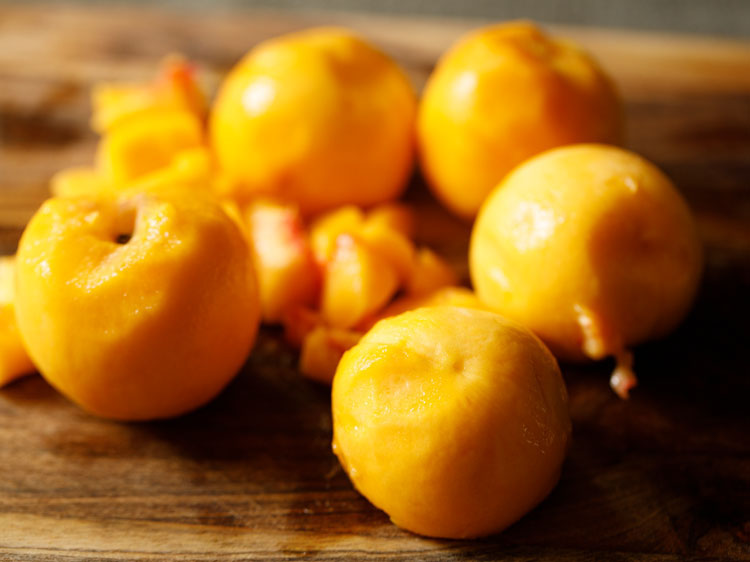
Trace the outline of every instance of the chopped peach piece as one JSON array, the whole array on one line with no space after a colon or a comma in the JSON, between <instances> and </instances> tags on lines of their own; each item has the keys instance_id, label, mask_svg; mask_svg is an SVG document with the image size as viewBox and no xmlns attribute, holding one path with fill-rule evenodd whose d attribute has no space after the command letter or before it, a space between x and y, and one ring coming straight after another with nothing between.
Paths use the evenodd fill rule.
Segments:
<instances>
[{"instance_id":1,"label":"chopped peach piece","mask_svg":"<svg viewBox=\"0 0 750 562\"><path fill-rule=\"evenodd\" d=\"M301 216L297 208L267 201L256 201L249 206L246 212L247 229L259 284L263 320L268 323L280 323L288 309L303 306L311 306L316 303L320 288L319 270L312 253L304 228Z\"/></svg>"},{"instance_id":2,"label":"chopped peach piece","mask_svg":"<svg viewBox=\"0 0 750 562\"><path fill-rule=\"evenodd\" d=\"M200 123L193 114L183 111L164 111L138 119L130 119L111 131L101 140L97 155L97 163L105 178L114 185L125 185L149 173L171 165L176 155L186 150L202 146L203 135Z\"/></svg>"},{"instance_id":3,"label":"chopped peach piece","mask_svg":"<svg viewBox=\"0 0 750 562\"><path fill-rule=\"evenodd\" d=\"M412 209L407 205L400 203L386 203L373 208L368 214L366 220L367 224L381 224L398 232L409 239L414 238L415 224L415 219Z\"/></svg>"},{"instance_id":4,"label":"chopped peach piece","mask_svg":"<svg viewBox=\"0 0 750 562\"><path fill-rule=\"evenodd\" d=\"M116 83L103 83L96 86L92 93L93 114L91 123L94 130L100 133L104 133L117 127L131 118L168 110L178 110L190 112L201 121L205 119L207 112L207 104L206 99L195 79L193 66L180 56L171 56L164 60L159 76L153 82L124 84Z\"/></svg>"},{"instance_id":5,"label":"chopped peach piece","mask_svg":"<svg viewBox=\"0 0 750 562\"><path fill-rule=\"evenodd\" d=\"M384 222L377 221L373 222L368 221L356 232L356 237L360 239L375 251L388 260L398 273L400 283L407 283L413 276L415 264L415 249L413 243L400 232Z\"/></svg>"},{"instance_id":6,"label":"chopped peach piece","mask_svg":"<svg viewBox=\"0 0 750 562\"><path fill-rule=\"evenodd\" d=\"M177 153L173 159L171 166L178 175L203 181L208 185L213 177L214 167L210 150L204 146L196 146Z\"/></svg>"},{"instance_id":7,"label":"chopped peach piece","mask_svg":"<svg viewBox=\"0 0 750 562\"><path fill-rule=\"evenodd\" d=\"M427 295L441 288L456 285L458 281L456 273L450 265L441 257L429 248L421 248L417 251L415 263L414 272L406 287L408 294L413 295Z\"/></svg>"},{"instance_id":8,"label":"chopped peach piece","mask_svg":"<svg viewBox=\"0 0 750 562\"><path fill-rule=\"evenodd\" d=\"M35 368L25 349L19 333L14 312L15 288L15 258L8 256L0 256L0 387L20 377L34 372Z\"/></svg>"},{"instance_id":9,"label":"chopped peach piece","mask_svg":"<svg viewBox=\"0 0 750 562\"><path fill-rule=\"evenodd\" d=\"M67 197L90 196L100 194L111 188L100 172L92 167L82 166L68 168L56 173L50 180L50 191L53 197Z\"/></svg>"},{"instance_id":10,"label":"chopped peach piece","mask_svg":"<svg viewBox=\"0 0 750 562\"><path fill-rule=\"evenodd\" d=\"M284 339L291 345L298 349L301 347L306 336L318 326L324 324L321 314L317 311L311 308L301 306L288 309L284 315L282 322L284 329Z\"/></svg>"},{"instance_id":11,"label":"chopped peach piece","mask_svg":"<svg viewBox=\"0 0 750 562\"><path fill-rule=\"evenodd\" d=\"M304 338L301 351L299 368L301 373L309 378L325 384L331 384L339 362L344 353L359 342L362 336L361 332L350 330L332 328L322 325L318 325Z\"/></svg>"},{"instance_id":12,"label":"chopped peach piece","mask_svg":"<svg viewBox=\"0 0 750 562\"><path fill-rule=\"evenodd\" d=\"M204 147L195 147L176 153L170 164L143 175L128 184L121 186L136 190L148 190L156 188L175 185L190 188L212 190L212 168L209 151Z\"/></svg>"},{"instance_id":13,"label":"chopped peach piece","mask_svg":"<svg viewBox=\"0 0 750 562\"><path fill-rule=\"evenodd\" d=\"M322 215L311 224L310 231L310 239L312 248L317 261L322 264L330 261L336 249L336 240L340 234L351 234L357 231L364 224L365 215L359 207L349 205Z\"/></svg>"},{"instance_id":14,"label":"chopped peach piece","mask_svg":"<svg viewBox=\"0 0 750 562\"><path fill-rule=\"evenodd\" d=\"M223 199L219 198L219 202L223 210L237 225L246 238L248 237L248 228L240 208L236 201L232 199Z\"/></svg>"},{"instance_id":15,"label":"chopped peach piece","mask_svg":"<svg viewBox=\"0 0 750 562\"><path fill-rule=\"evenodd\" d=\"M389 260L352 235L342 233L336 240L336 248L331 260L325 265L321 308L324 319L332 326L342 328L351 328L383 307L391 298L398 288L398 272Z\"/></svg>"}]
</instances>

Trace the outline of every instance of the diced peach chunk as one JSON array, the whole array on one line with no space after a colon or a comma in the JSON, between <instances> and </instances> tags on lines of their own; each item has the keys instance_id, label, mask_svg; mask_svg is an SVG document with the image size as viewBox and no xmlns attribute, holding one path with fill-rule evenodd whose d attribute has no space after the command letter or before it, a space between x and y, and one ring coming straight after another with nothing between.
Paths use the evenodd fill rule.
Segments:
<instances>
[{"instance_id":1,"label":"diced peach chunk","mask_svg":"<svg viewBox=\"0 0 750 562\"><path fill-rule=\"evenodd\" d=\"M282 321L284 329L284 338L289 344L298 349L301 348L303 342L306 336L318 326L324 324L321 314L317 311L308 307L295 307L287 310Z\"/></svg>"},{"instance_id":2,"label":"diced peach chunk","mask_svg":"<svg viewBox=\"0 0 750 562\"><path fill-rule=\"evenodd\" d=\"M363 225L365 217L363 211L358 207L349 205L322 215L313 222L310 228L310 242L316 259L319 263L324 264L330 261L336 249L336 240L340 234L353 234Z\"/></svg>"},{"instance_id":3,"label":"diced peach chunk","mask_svg":"<svg viewBox=\"0 0 750 562\"><path fill-rule=\"evenodd\" d=\"M288 310L304 306L313 306L317 301L320 284L320 274L307 238L301 216L296 208L267 201L256 201L249 206L246 212L247 230L259 285L263 321L270 323L280 323Z\"/></svg>"},{"instance_id":4,"label":"diced peach chunk","mask_svg":"<svg viewBox=\"0 0 750 562\"><path fill-rule=\"evenodd\" d=\"M180 56L171 56L164 60L159 76L151 82L126 84L118 83L101 83L94 87L92 94L93 113L91 123L94 130L100 133L108 132L133 117L141 117L145 114L151 114L166 110L177 110L190 112L201 121L205 119L207 108L206 98L195 79L193 66Z\"/></svg>"},{"instance_id":5,"label":"diced peach chunk","mask_svg":"<svg viewBox=\"0 0 750 562\"><path fill-rule=\"evenodd\" d=\"M331 326L342 328L351 328L380 309L392 298L399 286L399 274L389 260L357 238L349 234L340 234L336 240L336 247L332 257L324 269L323 288L321 308L324 319Z\"/></svg>"},{"instance_id":6,"label":"diced peach chunk","mask_svg":"<svg viewBox=\"0 0 750 562\"><path fill-rule=\"evenodd\" d=\"M389 261L399 274L399 282L403 284L408 282L413 277L415 262L415 248L411 241L400 232L384 222L371 222L367 220L358 230L355 236Z\"/></svg>"},{"instance_id":7,"label":"diced peach chunk","mask_svg":"<svg viewBox=\"0 0 750 562\"><path fill-rule=\"evenodd\" d=\"M380 224L398 232L408 239L414 238L415 222L414 215L412 209L408 206L402 203L386 203L375 207L368 213L366 220L367 224Z\"/></svg>"},{"instance_id":8,"label":"diced peach chunk","mask_svg":"<svg viewBox=\"0 0 750 562\"><path fill-rule=\"evenodd\" d=\"M411 295L428 295L441 288L458 284L457 275L451 266L441 257L429 248L424 247L417 250L413 275L406 285L407 293Z\"/></svg>"},{"instance_id":9,"label":"diced peach chunk","mask_svg":"<svg viewBox=\"0 0 750 562\"><path fill-rule=\"evenodd\" d=\"M35 368L25 349L18 330L14 310L15 288L15 258L8 256L0 256L0 387L20 377L34 372Z\"/></svg>"},{"instance_id":10,"label":"diced peach chunk","mask_svg":"<svg viewBox=\"0 0 750 562\"><path fill-rule=\"evenodd\" d=\"M310 332L305 337L302 344L299 367L302 374L309 378L325 384L331 384L339 362L344 353L359 342L362 336L361 332L350 330L332 328L322 325L318 325Z\"/></svg>"},{"instance_id":11,"label":"diced peach chunk","mask_svg":"<svg viewBox=\"0 0 750 562\"><path fill-rule=\"evenodd\" d=\"M91 167L82 166L68 168L56 173L50 180L50 191L53 197L60 197L96 196L103 193L110 189L109 185L98 169Z\"/></svg>"},{"instance_id":12,"label":"diced peach chunk","mask_svg":"<svg viewBox=\"0 0 750 562\"><path fill-rule=\"evenodd\" d=\"M201 147L203 143L202 125L194 115L185 111L169 111L165 110L140 118L129 119L107 133L100 142L97 154L97 164L106 180L116 186L125 185L151 172L170 166L177 155L187 150Z\"/></svg>"},{"instance_id":13,"label":"diced peach chunk","mask_svg":"<svg viewBox=\"0 0 750 562\"><path fill-rule=\"evenodd\" d=\"M246 239L248 238L248 227L243 216L242 210L234 199L223 199L219 198L219 202L223 210L235 223L239 228L241 232L245 235Z\"/></svg>"},{"instance_id":14,"label":"diced peach chunk","mask_svg":"<svg viewBox=\"0 0 750 562\"><path fill-rule=\"evenodd\" d=\"M194 147L175 154L169 165L155 170L139 177L123 187L138 190L147 190L164 186L181 186L187 188L211 190L213 169L208 149L204 147Z\"/></svg>"}]
</instances>

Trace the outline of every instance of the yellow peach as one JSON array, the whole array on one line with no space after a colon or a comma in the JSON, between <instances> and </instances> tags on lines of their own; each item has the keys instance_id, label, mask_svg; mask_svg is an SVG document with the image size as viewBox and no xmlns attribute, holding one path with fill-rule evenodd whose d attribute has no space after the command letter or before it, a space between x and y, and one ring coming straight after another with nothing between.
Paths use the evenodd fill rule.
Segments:
<instances>
[{"instance_id":1,"label":"yellow peach","mask_svg":"<svg viewBox=\"0 0 750 562\"><path fill-rule=\"evenodd\" d=\"M341 358L332 387L333 449L357 490L391 517L394 524L422 535L450 538L476 537L502 531L543 500L557 482L570 437L571 426L565 387L554 357L530 331L492 312L466 308L441 306L420 308L379 322Z\"/></svg>"},{"instance_id":2,"label":"yellow peach","mask_svg":"<svg viewBox=\"0 0 750 562\"><path fill-rule=\"evenodd\" d=\"M303 31L275 38L256 46L230 73L220 88L210 119L210 137L221 168L228 177L236 198L242 202L260 193L298 204L305 214L310 215L347 204L368 206L397 198L406 186L413 164L416 97L407 77L393 60L352 32L336 28L322 28Z\"/></svg>"},{"instance_id":3,"label":"yellow peach","mask_svg":"<svg viewBox=\"0 0 750 562\"><path fill-rule=\"evenodd\" d=\"M419 108L418 123L418 139L421 168L433 192L451 210L464 217L472 218L492 188L514 167L535 154L560 145L585 142L617 143L621 135L621 107L612 83L592 58L571 42L550 37L529 22L510 22L482 28L467 35L442 56L426 85Z\"/></svg>"},{"instance_id":4,"label":"yellow peach","mask_svg":"<svg viewBox=\"0 0 750 562\"><path fill-rule=\"evenodd\" d=\"M630 369L629 346L666 335L683 319L696 294L702 267L702 249L689 208L669 179L655 166L629 151L602 145L577 145L551 150L525 162L502 181L482 206L472 233L470 251L470 272L477 294L489 307L529 327L541 337L558 357L571 360L615 356L620 363L611 383L622 397L635 382Z\"/></svg>"},{"instance_id":5,"label":"yellow peach","mask_svg":"<svg viewBox=\"0 0 750 562\"><path fill-rule=\"evenodd\" d=\"M108 418L127 420L162 418L180 415L209 401L228 383L242 365L253 344L259 323L258 294L249 251L242 232L208 193L174 186L144 191L127 191L112 197L51 198L45 202L27 225L18 247L16 315L21 336L35 364L50 383L89 412Z\"/></svg>"}]
</instances>

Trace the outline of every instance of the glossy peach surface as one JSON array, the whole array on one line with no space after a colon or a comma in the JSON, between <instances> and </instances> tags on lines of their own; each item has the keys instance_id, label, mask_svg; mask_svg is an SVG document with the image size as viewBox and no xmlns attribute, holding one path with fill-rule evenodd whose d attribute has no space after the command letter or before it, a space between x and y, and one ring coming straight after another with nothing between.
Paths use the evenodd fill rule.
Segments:
<instances>
[{"instance_id":1,"label":"glossy peach surface","mask_svg":"<svg viewBox=\"0 0 750 562\"><path fill-rule=\"evenodd\" d=\"M413 165L416 98L408 79L395 62L366 41L347 30L336 28L319 28L282 36L259 44L230 72L219 91L210 119L210 139L220 165L229 180L229 194L244 201L261 192L298 204L304 213L312 214L346 204L369 206L397 198L404 189Z\"/></svg>"},{"instance_id":2,"label":"glossy peach surface","mask_svg":"<svg viewBox=\"0 0 750 562\"><path fill-rule=\"evenodd\" d=\"M621 106L612 83L592 57L570 41L551 37L530 22L512 22L488 26L468 34L441 57L425 88L419 109L418 136L421 169L434 193L446 206L457 214L469 218L474 217L484 199L498 182L515 166L535 154L560 145L584 142L618 143L621 135Z\"/></svg>"},{"instance_id":3,"label":"glossy peach surface","mask_svg":"<svg viewBox=\"0 0 750 562\"><path fill-rule=\"evenodd\" d=\"M689 208L670 180L658 168L631 152L603 145L578 145L551 150L526 162L499 184L482 207L472 233L470 252L470 272L477 294L488 306L534 330L560 358L579 360L622 354L629 346L667 334L680 322L693 302L702 269L702 249Z\"/></svg>"},{"instance_id":4,"label":"glossy peach surface","mask_svg":"<svg viewBox=\"0 0 750 562\"><path fill-rule=\"evenodd\" d=\"M182 414L210 400L231 380L252 348L259 322L258 293L248 249L240 229L208 195L175 187L124 193L114 198L53 198L45 202L29 223L19 243L16 310L21 335L41 374L64 394L90 412L105 417L126 420L161 418Z\"/></svg>"},{"instance_id":5,"label":"glossy peach surface","mask_svg":"<svg viewBox=\"0 0 750 562\"><path fill-rule=\"evenodd\" d=\"M380 321L343 358L334 377L332 395L334 435L333 448L355 487L375 505L386 512L395 524L422 535L450 538L464 538L492 534L510 525L539 503L557 483L571 431L565 386L554 358L539 340L526 329L493 313L474 309L440 306L420 309Z\"/></svg>"}]
</instances>

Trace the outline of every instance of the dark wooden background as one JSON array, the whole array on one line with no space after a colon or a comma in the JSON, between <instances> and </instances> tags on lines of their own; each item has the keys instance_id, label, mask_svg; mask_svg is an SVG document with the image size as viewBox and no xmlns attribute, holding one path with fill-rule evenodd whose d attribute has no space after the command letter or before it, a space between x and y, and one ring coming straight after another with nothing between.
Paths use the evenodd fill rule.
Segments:
<instances>
[{"instance_id":1,"label":"dark wooden background","mask_svg":"<svg viewBox=\"0 0 750 562\"><path fill-rule=\"evenodd\" d=\"M243 559L560 560L621 560L750 559L750 328L750 43L571 28L559 30L592 49L619 84L626 101L630 147L659 164L674 178L696 212L708 258L703 286L692 314L675 335L636 349L636 366L641 382L629 402L619 401L606 385L611 363L563 368L571 398L575 438L558 487L542 505L504 533L483 540L460 542L423 539L398 529L354 491L330 450L329 390L300 378L295 369L296 356L274 331L263 331L255 352L234 382L212 404L183 418L157 423L125 424L98 420L78 410L35 375L0 390L0 560L239 560ZM48 177L61 167L91 162L95 138L87 129L90 84L101 79L137 79L150 77L162 55L177 50L198 61L213 84L256 41L289 30L321 23L341 23L358 29L400 60L420 88L440 52L478 22L355 16L157 12L145 8L53 7L0 4L0 253L12 253L25 223L45 196ZM420 237L451 257L464 273L469 226L449 217L431 200L416 177L407 197L420 207Z\"/></svg>"}]
</instances>

